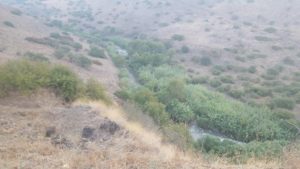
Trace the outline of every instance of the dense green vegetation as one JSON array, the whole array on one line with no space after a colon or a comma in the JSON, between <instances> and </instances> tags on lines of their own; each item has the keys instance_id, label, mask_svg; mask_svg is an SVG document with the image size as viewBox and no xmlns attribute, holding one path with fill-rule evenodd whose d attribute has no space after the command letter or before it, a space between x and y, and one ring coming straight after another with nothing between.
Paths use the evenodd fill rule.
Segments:
<instances>
[{"instance_id":1,"label":"dense green vegetation","mask_svg":"<svg viewBox=\"0 0 300 169\"><path fill-rule=\"evenodd\" d=\"M3 97L9 95L10 92L17 91L27 94L40 88L48 88L54 91L57 95L62 97L65 101L69 102L74 100L80 97L86 97L95 100L103 100L107 103L111 102L105 94L103 87L99 83L94 80L89 80L86 84L82 83L80 79L71 71L67 68L62 66L56 65L49 65L49 63L43 62L34 62L26 60L20 60L18 61L10 61L5 64L0 66L0 96Z\"/></svg>"},{"instance_id":2,"label":"dense green vegetation","mask_svg":"<svg viewBox=\"0 0 300 169\"><path fill-rule=\"evenodd\" d=\"M206 145L200 149L207 152L214 152L221 155L226 154L230 156L234 156L240 154L254 154L254 156L263 154L276 155L288 141L295 139L298 131L293 124L298 124L291 116L279 116L277 112L271 110L267 107L254 107L238 101L231 100L216 92L209 91L198 84L201 83L207 83L209 78L194 79L190 79L184 70L176 66L172 65L170 54L165 46L159 42L140 40L133 40L122 46L129 51L129 56L123 61L122 70L126 70L126 66L131 71L134 77L130 77L129 72L120 74L122 90L116 93L116 95L126 100L130 100L139 105L146 112L153 117L154 121L162 127L162 129L170 123L175 125L188 124L191 122L197 122L198 126L202 128L220 132L230 138L247 143L242 146L232 143L228 144L218 141L208 143L213 145ZM211 85L225 91L228 87L221 84L230 84L234 83L234 79L230 76L220 76L220 78L210 80ZM244 93L241 90L232 90L232 96L238 98ZM110 53L114 54L115 61L118 57L117 52L113 53L113 45L110 45ZM271 149L260 149L266 145ZM215 67L214 69L222 72L219 67ZM254 67L249 70L255 72ZM265 92L260 89L256 92ZM136 80L140 84L134 84ZM196 144L198 149L200 144ZM224 143L226 148L222 148ZM205 64L208 62L204 59ZM284 106L277 106L281 108Z\"/></svg>"},{"instance_id":3,"label":"dense green vegetation","mask_svg":"<svg viewBox=\"0 0 300 169\"><path fill-rule=\"evenodd\" d=\"M284 148L288 143L287 141L273 141L259 142L255 141L248 144L237 144L231 141L227 140L221 141L217 138L210 136L212 137L207 137L202 140L200 140L195 144L196 148L208 153L221 155L223 156L230 157L234 157L233 160L237 160L241 162L241 160L247 160L247 158L256 157L258 158L269 159L276 157L280 157L282 153ZM241 158L236 158L239 157Z\"/></svg>"}]
</instances>

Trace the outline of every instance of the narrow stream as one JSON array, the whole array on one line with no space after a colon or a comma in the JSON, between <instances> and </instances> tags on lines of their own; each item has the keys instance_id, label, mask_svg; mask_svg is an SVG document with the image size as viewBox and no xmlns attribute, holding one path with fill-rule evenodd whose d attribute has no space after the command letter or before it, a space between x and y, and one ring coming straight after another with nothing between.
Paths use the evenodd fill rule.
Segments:
<instances>
[{"instance_id":1,"label":"narrow stream","mask_svg":"<svg viewBox=\"0 0 300 169\"><path fill-rule=\"evenodd\" d=\"M219 133L213 131L207 130L203 130L205 129L199 128L196 124L192 124L189 128L190 133L191 135L195 141L203 139L208 136L211 136L217 138L222 142L225 140L227 140L237 144L246 144L243 142L231 139Z\"/></svg>"}]
</instances>

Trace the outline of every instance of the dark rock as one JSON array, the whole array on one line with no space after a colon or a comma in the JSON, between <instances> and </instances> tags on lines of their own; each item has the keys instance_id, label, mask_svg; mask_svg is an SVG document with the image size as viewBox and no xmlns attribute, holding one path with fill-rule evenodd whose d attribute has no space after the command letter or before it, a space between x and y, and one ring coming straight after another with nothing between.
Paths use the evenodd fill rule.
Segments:
<instances>
[{"instance_id":1,"label":"dark rock","mask_svg":"<svg viewBox=\"0 0 300 169\"><path fill-rule=\"evenodd\" d=\"M82 133L82 138L86 138L87 139L92 138L92 137L94 134L95 129L90 127L84 127Z\"/></svg>"},{"instance_id":2,"label":"dark rock","mask_svg":"<svg viewBox=\"0 0 300 169\"><path fill-rule=\"evenodd\" d=\"M45 136L48 137L50 137L56 133L56 127L48 127L47 129L46 127L46 132Z\"/></svg>"},{"instance_id":3,"label":"dark rock","mask_svg":"<svg viewBox=\"0 0 300 169\"><path fill-rule=\"evenodd\" d=\"M120 126L114 122L110 121L105 121L104 123L100 125L100 130L110 133L111 135L115 134L116 131L120 130Z\"/></svg>"}]
</instances>

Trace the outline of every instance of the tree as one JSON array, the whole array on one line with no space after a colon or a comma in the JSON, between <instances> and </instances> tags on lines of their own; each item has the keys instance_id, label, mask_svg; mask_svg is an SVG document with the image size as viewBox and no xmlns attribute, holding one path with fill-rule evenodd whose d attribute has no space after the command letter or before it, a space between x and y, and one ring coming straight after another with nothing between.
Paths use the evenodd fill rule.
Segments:
<instances>
[{"instance_id":1,"label":"tree","mask_svg":"<svg viewBox=\"0 0 300 169\"><path fill-rule=\"evenodd\" d=\"M194 115L193 112L190 107L185 103L177 101L179 100L175 100L170 103L171 104L167 107L167 111L171 114L171 117L174 121L179 122L183 122L187 123L191 121L192 120Z\"/></svg>"}]
</instances>

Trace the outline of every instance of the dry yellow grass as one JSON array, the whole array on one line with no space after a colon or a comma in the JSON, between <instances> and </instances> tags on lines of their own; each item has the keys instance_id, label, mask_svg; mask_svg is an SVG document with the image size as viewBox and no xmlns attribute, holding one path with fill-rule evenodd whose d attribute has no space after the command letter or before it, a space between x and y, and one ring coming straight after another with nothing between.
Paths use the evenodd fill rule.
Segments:
<instances>
[{"instance_id":1,"label":"dry yellow grass","mask_svg":"<svg viewBox=\"0 0 300 169\"><path fill-rule=\"evenodd\" d=\"M173 145L162 143L160 133L150 130L138 122L134 122L127 120L126 116L122 109L116 105L108 106L99 102L92 102L80 101L68 106L62 105L59 99L55 98L55 96L46 92L42 92L31 96L21 96L15 95L11 97L0 100L0 168L6 169L17 168L29 168L40 169L44 168L55 169L59 168L74 169L83 169L87 168L96 169L130 169L134 168L143 169L246 169L298 169L300 159L300 155L299 151L293 148L287 149L285 155L281 161L261 161L258 159L253 159L243 164L231 164L223 158L206 159L200 155L189 152L182 152ZM128 134L115 134L109 141L99 144L93 141L87 142L83 149L80 144L76 144L71 148L62 148L51 144L51 140L45 137L45 128L51 125L55 124L58 128L66 123L72 124L72 120L68 116L60 115L61 110L76 110L76 106L89 106L93 109L87 111L98 112L97 116L90 119L83 114L80 120L93 123L94 119L107 117L110 120L115 122L122 128L122 132ZM74 135L66 135L66 137L75 143L80 142L81 129L79 133ZM70 133L66 127L62 133ZM71 129L76 129L77 126L72 126ZM58 117L63 119L57 119L52 117ZM74 125L78 124L74 120ZM73 113L72 111L67 113Z\"/></svg>"}]
</instances>

